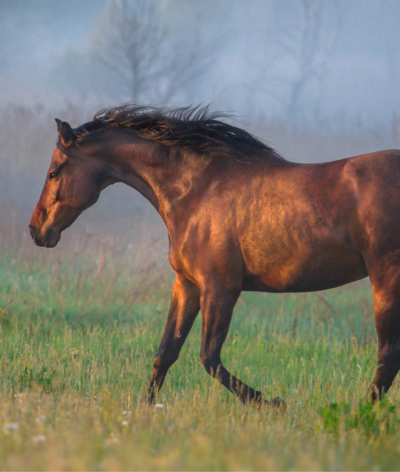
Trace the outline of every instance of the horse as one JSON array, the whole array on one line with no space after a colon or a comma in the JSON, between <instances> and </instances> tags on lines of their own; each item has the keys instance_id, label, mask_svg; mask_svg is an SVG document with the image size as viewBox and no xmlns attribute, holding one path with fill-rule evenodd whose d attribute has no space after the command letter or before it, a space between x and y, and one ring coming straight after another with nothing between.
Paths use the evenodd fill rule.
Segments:
<instances>
[{"instance_id":1,"label":"horse","mask_svg":"<svg viewBox=\"0 0 400 472\"><path fill-rule=\"evenodd\" d=\"M73 129L68 123L57 120L58 140L43 189L29 225L32 238L38 246L52 248L56 246L63 230L69 227L83 211L96 202L102 190L115 183L122 182L134 188L150 201L165 223L169 237L169 260L175 274L166 326L155 358L147 392L147 400L151 403L162 386L168 370L175 363L199 310L202 317L202 334L200 358L208 374L220 382L245 404L284 406L284 401L278 398L268 399L230 373L221 362L221 349L227 336L235 304L242 291L271 292L277 293L318 291L336 287L370 276L374 296L375 322L378 338L378 366L365 400L372 403L380 400L391 386L400 366L400 150L380 151L326 163L301 164L288 161L262 140L227 122L228 114L210 112L207 107L168 109L125 105L121 107L100 110L91 121Z\"/></svg>"}]
</instances>

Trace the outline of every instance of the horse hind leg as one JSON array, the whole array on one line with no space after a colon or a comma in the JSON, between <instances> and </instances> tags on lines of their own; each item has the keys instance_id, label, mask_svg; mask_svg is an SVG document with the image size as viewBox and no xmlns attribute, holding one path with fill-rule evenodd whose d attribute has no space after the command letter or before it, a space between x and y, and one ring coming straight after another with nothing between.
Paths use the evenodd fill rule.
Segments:
<instances>
[{"instance_id":1,"label":"horse hind leg","mask_svg":"<svg viewBox=\"0 0 400 472\"><path fill-rule=\"evenodd\" d=\"M382 399L391 386L400 368L400 269L396 270L390 268L381 279L373 276L370 277L374 288L375 306L375 322L378 338L378 364L375 376L369 388L366 398L367 401L373 403Z\"/></svg>"},{"instance_id":2,"label":"horse hind leg","mask_svg":"<svg viewBox=\"0 0 400 472\"><path fill-rule=\"evenodd\" d=\"M258 406L265 404L277 407L283 412L286 408L285 402L279 398L275 398L271 401L264 400L260 391L255 390L230 373L222 364L221 355L222 347L228 333L230 323L234 307L241 291L218 290L220 291L211 290L202 294L201 301L202 327L201 360L208 374L217 380L232 393L241 400L243 404L254 404Z\"/></svg>"}]
</instances>

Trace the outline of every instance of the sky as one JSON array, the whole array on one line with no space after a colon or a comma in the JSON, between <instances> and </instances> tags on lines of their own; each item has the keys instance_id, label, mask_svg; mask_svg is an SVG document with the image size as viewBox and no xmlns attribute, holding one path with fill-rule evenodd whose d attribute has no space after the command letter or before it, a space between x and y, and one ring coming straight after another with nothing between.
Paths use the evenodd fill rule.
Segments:
<instances>
[{"instance_id":1,"label":"sky","mask_svg":"<svg viewBox=\"0 0 400 472\"><path fill-rule=\"evenodd\" d=\"M0 0L0 60L1 76L0 81L2 88L0 97L4 100L8 97L14 101L42 98L46 90L54 88L49 84L51 70L58 57L71 46L78 47L83 44L95 18L106 4L106 0L70 0L59 2L44 0ZM54 95L62 94L61 90L54 89Z\"/></svg>"},{"instance_id":2,"label":"sky","mask_svg":"<svg viewBox=\"0 0 400 472\"><path fill-rule=\"evenodd\" d=\"M247 114L287 117L287 108L292 85L298 74L298 61L294 55L283 55L277 41L282 38L292 47L299 48L303 21L301 0L222 0L218 2L206 1L200 4L193 0L161 0L155 4L163 6L165 14L170 16L168 21L189 39L194 27L211 43L215 40L215 52L212 63L197 86L174 99L180 105L212 102L215 107ZM0 103L31 103L39 101L50 107L62 99L88 100L88 87L109 106L129 100L129 96L120 94L117 83L113 84L113 79L95 65L85 80L88 64L84 60L96 22L107 4L107 0L67 0L60 2L49 0L0 0ZM329 57L323 82L311 81L305 87L298 106L306 116L316 110L325 117L343 114L370 122L384 122L400 110L399 80L400 66L400 2L392 0L342 0L342 20L336 45ZM335 0L325 2L321 45L328 44L334 32Z\"/></svg>"}]
</instances>

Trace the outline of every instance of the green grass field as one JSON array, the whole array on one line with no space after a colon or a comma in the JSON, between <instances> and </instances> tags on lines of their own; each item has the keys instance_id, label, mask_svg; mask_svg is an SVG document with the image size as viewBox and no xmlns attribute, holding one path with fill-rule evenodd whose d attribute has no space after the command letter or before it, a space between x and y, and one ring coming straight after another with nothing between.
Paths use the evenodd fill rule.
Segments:
<instances>
[{"instance_id":1,"label":"green grass field","mask_svg":"<svg viewBox=\"0 0 400 472\"><path fill-rule=\"evenodd\" d=\"M3 244L0 259L0 302L1 350L0 470L379 470L398 470L400 462L400 392L396 382L385 401L373 407L361 403L376 366L376 338L373 322L373 301L370 284L366 281L326 292L294 295L243 294L238 303L223 354L224 364L236 375L268 396L281 396L287 403L287 411L283 414L246 407L208 376L199 361L201 320L199 316L178 361L170 371L158 401L163 407L148 407L142 400L166 318L172 275L163 246L154 243L152 251L139 246L124 246L116 240L93 241L88 245L68 232L69 242L52 251L34 248L27 235L18 243ZM162 254L162 263L157 263L156 254Z\"/></svg>"}]
</instances>

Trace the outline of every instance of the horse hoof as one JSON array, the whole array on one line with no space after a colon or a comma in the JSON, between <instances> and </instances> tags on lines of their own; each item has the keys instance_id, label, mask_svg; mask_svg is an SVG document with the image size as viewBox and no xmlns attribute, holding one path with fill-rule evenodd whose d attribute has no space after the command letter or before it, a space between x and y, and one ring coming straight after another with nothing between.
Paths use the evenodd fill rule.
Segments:
<instances>
[{"instance_id":1,"label":"horse hoof","mask_svg":"<svg viewBox=\"0 0 400 472\"><path fill-rule=\"evenodd\" d=\"M285 401L278 397L274 397L270 402L267 402L275 409L279 412L281 413L285 413L287 408Z\"/></svg>"},{"instance_id":2,"label":"horse hoof","mask_svg":"<svg viewBox=\"0 0 400 472\"><path fill-rule=\"evenodd\" d=\"M276 413L285 413L286 411L286 405L285 401L278 397L276 397L271 400L266 400L261 397L259 397L256 404L259 409L266 406L273 409Z\"/></svg>"}]
</instances>

